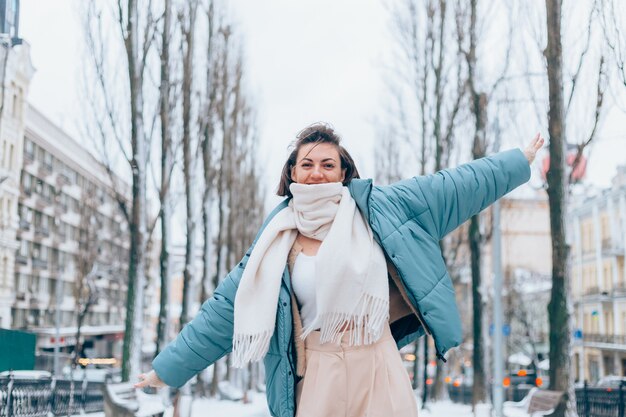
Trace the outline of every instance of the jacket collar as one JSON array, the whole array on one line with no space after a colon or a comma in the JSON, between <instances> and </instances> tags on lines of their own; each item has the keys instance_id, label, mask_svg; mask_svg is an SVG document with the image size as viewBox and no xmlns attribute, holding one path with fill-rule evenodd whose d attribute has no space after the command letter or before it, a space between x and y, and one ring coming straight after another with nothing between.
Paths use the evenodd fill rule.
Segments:
<instances>
[{"instance_id":1,"label":"jacket collar","mask_svg":"<svg viewBox=\"0 0 626 417\"><path fill-rule=\"evenodd\" d=\"M348 184L348 188L358 207L367 224L371 223L370 222L369 215L369 197L371 192L372 186L372 179L354 179Z\"/></svg>"}]
</instances>

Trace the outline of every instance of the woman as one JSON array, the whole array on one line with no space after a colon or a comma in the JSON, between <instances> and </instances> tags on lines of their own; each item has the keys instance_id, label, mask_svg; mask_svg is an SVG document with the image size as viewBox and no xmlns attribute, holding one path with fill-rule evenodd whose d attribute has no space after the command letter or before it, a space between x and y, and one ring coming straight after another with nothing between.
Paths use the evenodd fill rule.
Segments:
<instances>
[{"instance_id":1,"label":"woman","mask_svg":"<svg viewBox=\"0 0 626 417\"><path fill-rule=\"evenodd\" d=\"M527 181L536 152L544 142L538 133L524 152L514 149L431 175L411 178L386 186L373 186L371 180L362 180L348 152L340 144L340 137L328 126L316 123L299 133L292 152L283 169L278 195L288 197L270 214L241 262L230 272L191 323L153 361L153 371L141 376L137 387L169 385L179 387L201 370L232 351L236 367L264 358L268 404L271 414L279 417L344 416L417 416L416 400L397 350L427 332L433 337L438 358L445 361L445 352L461 343L461 327L452 285L438 243L445 235L503 195Z\"/></svg>"}]
</instances>

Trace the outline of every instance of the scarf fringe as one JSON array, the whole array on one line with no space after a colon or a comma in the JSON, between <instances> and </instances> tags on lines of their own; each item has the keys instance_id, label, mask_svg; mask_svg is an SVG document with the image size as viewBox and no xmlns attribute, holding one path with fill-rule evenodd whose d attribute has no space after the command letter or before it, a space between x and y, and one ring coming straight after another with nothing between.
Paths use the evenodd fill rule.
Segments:
<instances>
[{"instance_id":1,"label":"scarf fringe","mask_svg":"<svg viewBox=\"0 0 626 417\"><path fill-rule=\"evenodd\" d=\"M374 343L381 337L384 327L389 317L389 300L377 298L369 294L363 294L353 313L333 312L326 313L320 316L302 332L301 339L303 340L314 330L319 327L321 332L320 339L321 344L330 342L338 343L346 331L350 329L350 337L348 342L350 346L366 345Z\"/></svg>"},{"instance_id":2,"label":"scarf fringe","mask_svg":"<svg viewBox=\"0 0 626 417\"><path fill-rule=\"evenodd\" d=\"M250 362L256 362L263 359L268 350L271 337L273 333L273 329L271 330L267 330L253 335L245 334L235 334L233 337L233 357L232 366L236 368L243 368Z\"/></svg>"}]
</instances>

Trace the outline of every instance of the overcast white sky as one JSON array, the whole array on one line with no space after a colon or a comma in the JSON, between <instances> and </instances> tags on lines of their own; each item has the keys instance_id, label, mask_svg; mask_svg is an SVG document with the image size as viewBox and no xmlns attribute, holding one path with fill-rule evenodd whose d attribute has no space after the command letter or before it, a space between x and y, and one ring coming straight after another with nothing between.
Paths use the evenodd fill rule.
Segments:
<instances>
[{"instance_id":1,"label":"overcast white sky","mask_svg":"<svg viewBox=\"0 0 626 417\"><path fill-rule=\"evenodd\" d=\"M269 190L274 190L286 153L286 146L300 129L315 121L329 121L343 136L345 145L353 155L363 176L374 175L373 152L375 130L372 121L381 113L384 88L382 66L389 47L388 18L381 0L273 0L269 1L247 0L228 0L233 16L244 36L249 83L257 103L263 155L267 157L266 176ZM82 33L75 7L77 0L21 0L20 34L31 46L32 58L36 71L32 81L29 101L70 133L76 135L81 106L78 92L81 61ZM613 113L612 119L616 120L593 149L588 167L588 179L599 185L608 186L617 164L626 162L626 140L624 114Z\"/></svg>"}]
</instances>

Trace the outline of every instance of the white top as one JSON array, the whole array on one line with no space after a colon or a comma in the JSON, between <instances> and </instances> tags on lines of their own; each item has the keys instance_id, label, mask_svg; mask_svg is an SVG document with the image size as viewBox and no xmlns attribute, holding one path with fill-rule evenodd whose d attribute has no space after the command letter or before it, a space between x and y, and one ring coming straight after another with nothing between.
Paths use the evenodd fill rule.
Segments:
<instances>
[{"instance_id":1,"label":"white top","mask_svg":"<svg viewBox=\"0 0 626 417\"><path fill-rule=\"evenodd\" d=\"M316 256L310 256L300 252L296 258L293 269L293 274L291 282L293 290L301 307L300 312L302 323L304 328L311 324L317 315L315 277L315 262Z\"/></svg>"}]
</instances>

